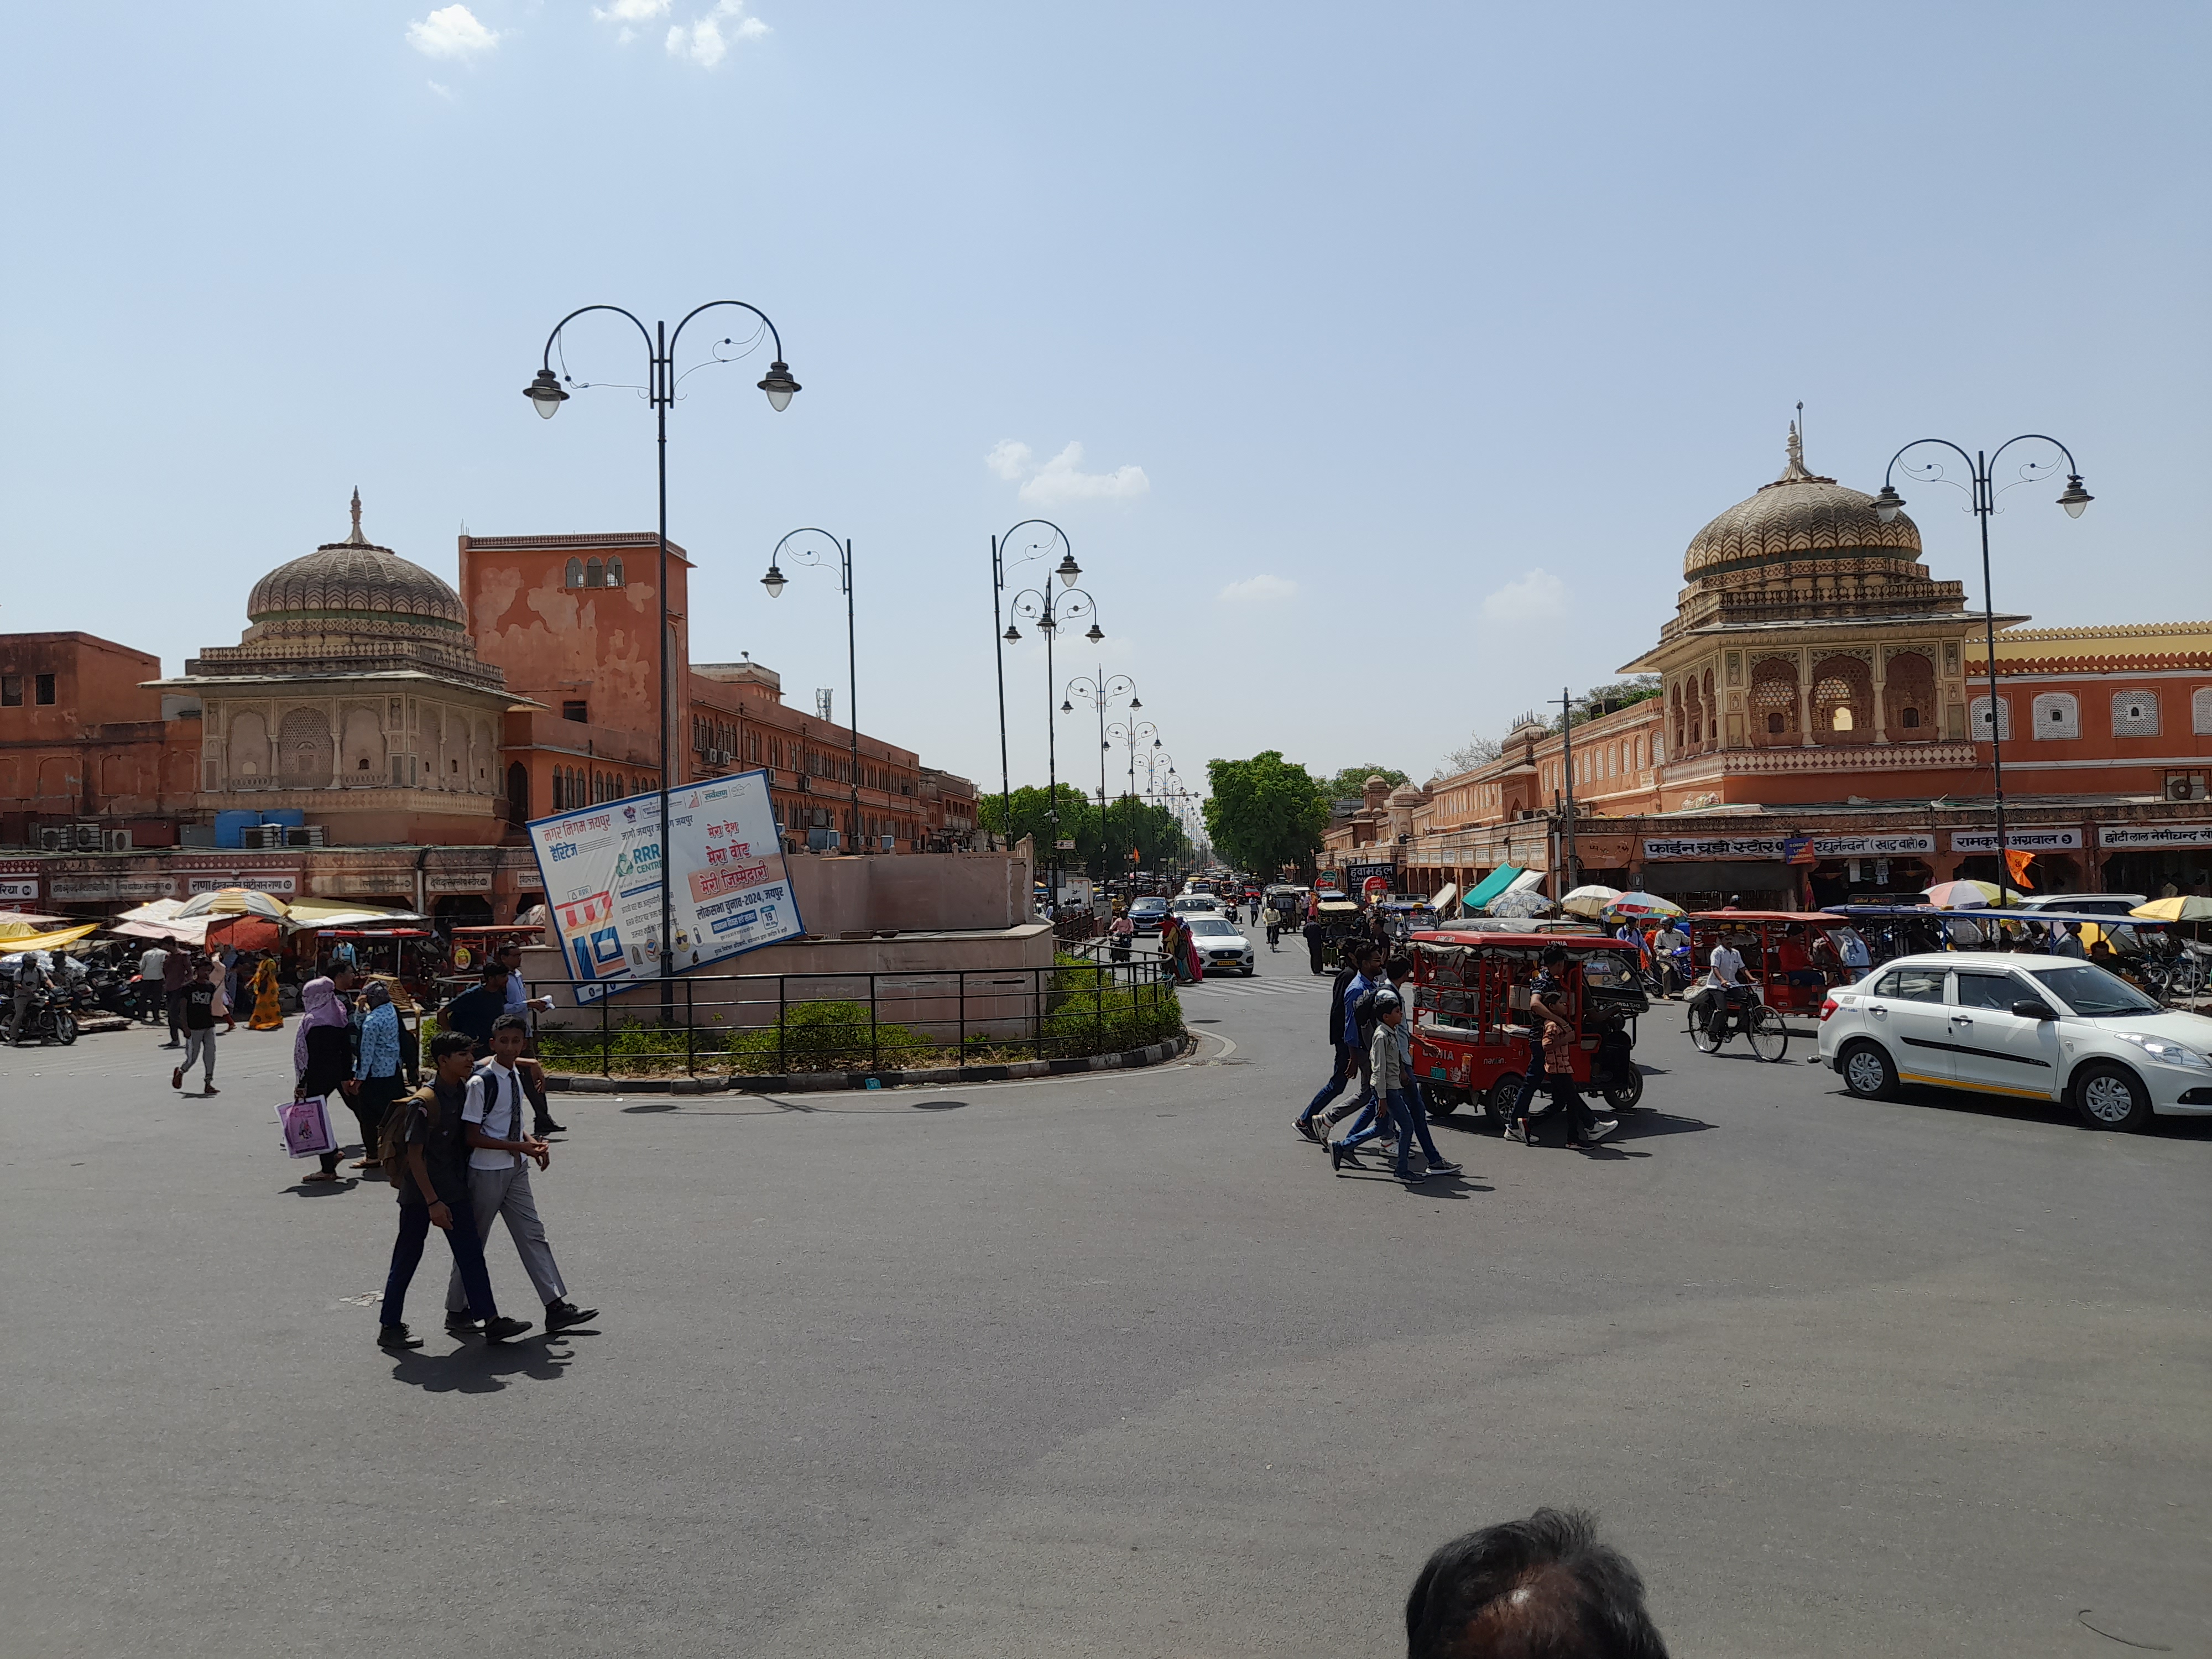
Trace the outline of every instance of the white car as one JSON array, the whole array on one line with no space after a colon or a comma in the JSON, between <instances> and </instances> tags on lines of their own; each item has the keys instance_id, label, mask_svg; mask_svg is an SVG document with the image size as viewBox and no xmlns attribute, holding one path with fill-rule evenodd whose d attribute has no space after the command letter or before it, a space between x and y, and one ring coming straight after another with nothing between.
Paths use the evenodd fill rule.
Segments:
<instances>
[{"instance_id":1,"label":"white car","mask_svg":"<svg viewBox=\"0 0 2212 1659\"><path fill-rule=\"evenodd\" d=\"M2212 1115L2212 1018L2164 1009L2132 986L2100 967L2071 958L2015 953L1947 952L1902 957L1831 994L1821 1008L1818 1055L1838 1072L1849 1092L1865 1098L1893 1098L1900 1081L2015 1097L2068 1102L2091 1128L2142 1129L2154 1114Z\"/></svg>"},{"instance_id":2,"label":"white car","mask_svg":"<svg viewBox=\"0 0 2212 1659\"><path fill-rule=\"evenodd\" d=\"M1232 922L1218 915L1194 912L1186 917L1196 952L1207 975L1239 971L1247 977L1255 973L1255 958L1253 945Z\"/></svg>"},{"instance_id":3,"label":"white car","mask_svg":"<svg viewBox=\"0 0 2212 1659\"><path fill-rule=\"evenodd\" d=\"M1179 915L1219 915L1224 908L1220 901L1211 894L1186 894L1173 900L1168 907L1172 913Z\"/></svg>"}]
</instances>

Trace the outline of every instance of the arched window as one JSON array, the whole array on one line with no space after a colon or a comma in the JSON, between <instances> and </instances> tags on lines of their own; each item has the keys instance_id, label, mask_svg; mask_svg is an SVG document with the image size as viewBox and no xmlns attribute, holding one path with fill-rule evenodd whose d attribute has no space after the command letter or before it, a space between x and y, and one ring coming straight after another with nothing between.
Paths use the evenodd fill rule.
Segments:
<instances>
[{"instance_id":1,"label":"arched window","mask_svg":"<svg viewBox=\"0 0 2212 1659\"><path fill-rule=\"evenodd\" d=\"M1990 739L1991 726L1990 700L1987 696L1972 698L1969 708L1969 731L1974 740L1985 742ZM2009 715L2008 700L2000 698L1996 704L1995 725L1997 737L2002 741L2010 741L2013 735Z\"/></svg>"},{"instance_id":2,"label":"arched window","mask_svg":"<svg viewBox=\"0 0 2212 1659\"><path fill-rule=\"evenodd\" d=\"M1900 652L1887 658L1883 699L1887 732L1893 738L1903 732L1933 732L1936 690L1933 660L1927 655L1918 652Z\"/></svg>"},{"instance_id":3,"label":"arched window","mask_svg":"<svg viewBox=\"0 0 2212 1659\"><path fill-rule=\"evenodd\" d=\"M2212 734L2212 686L2197 688L2192 693L2192 726L2194 733L2199 735Z\"/></svg>"},{"instance_id":4,"label":"arched window","mask_svg":"<svg viewBox=\"0 0 2212 1659\"><path fill-rule=\"evenodd\" d=\"M581 560L572 556L567 562L564 580L565 586L571 589L581 587L584 582L584 568Z\"/></svg>"},{"instance_id":5,"label":"arched window","mask_svg":"<svg viewBox=\"0 0 2212 1659\"><path fill-rule=\"evenodd\" d=\"M2047 741L2075 739L2081 736L2077 699L2070 693L2044 693L2035 696L2032 702L2033 736L2035 739Z\"/></svg>"},{"instance_id":6,"label":"arched window","mask_svg":"<svg viewBox=\"0 0 2212 1659\"><path fill-rule=\"evenodd\" d=\"M605 586L604 565L600 559L594 557L586 562L584 585L588 588L597 588Z\"/></svg>"},{"instance_id":7,"label":"arched window","mask_svg":"<svg viewBox=\"0 0 2212 1659\"><path fill-rule=\"evenodd\" d=\"M608 558L605 567L605 586L611 587L622 587L624 584L623 562L619 556Z\"/></svg>"},{"instance_id":8,"label":"arched window","mask_svg":"<svg viewBox=\"0 0 2212 1659\"><path fill-rule=\"evenodd\" d=\"M1796 663L1790 659L1768 657L1753 664L1749 700L1754 730L1762 739L1791 741L1797 737L1799 695Z\"/></svg>"},{"instance_id":9,"label":"arched window","mask_svg":"<svg viewBox=\"0 0 2212 1659\"><path fill-rule=\"evenodd\" d=\"M2157 736L2160 730L2159 708L2156 694L2149 690L2122 690L2112 695L2112 733L2115 737Z\"/></svg>"}]
</instances>

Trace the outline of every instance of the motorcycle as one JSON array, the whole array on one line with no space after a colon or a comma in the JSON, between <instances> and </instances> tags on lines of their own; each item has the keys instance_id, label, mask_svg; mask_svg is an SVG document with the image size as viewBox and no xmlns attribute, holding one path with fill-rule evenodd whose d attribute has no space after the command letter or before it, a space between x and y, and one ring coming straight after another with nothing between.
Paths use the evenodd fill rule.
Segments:
<instances>
[{"instance_id":1,"label":"motorcycle","mask_svg":"<svg viewBox=\"0 0 2212 1659\"><path fill-rule=\"evenodd\" d=\"M42 1044L50 1037L64 1046L73 1045L78 1035L77 1020L70 1007L68 993L42 989L33 994L19 1031L17 1026L15 1000L11 995L0 1008L0 1044L13 1046L27 1037Z\"/></svg>"}]
</instances>

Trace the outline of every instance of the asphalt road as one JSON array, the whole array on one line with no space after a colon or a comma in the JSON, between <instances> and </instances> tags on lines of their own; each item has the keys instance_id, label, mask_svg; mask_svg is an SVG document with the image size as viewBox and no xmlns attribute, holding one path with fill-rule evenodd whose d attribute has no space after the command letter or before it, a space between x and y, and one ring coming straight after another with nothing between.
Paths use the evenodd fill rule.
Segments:
<instances>
[{"instance_id":1,"label":"asphalt road","mask_svg":"<svg viewBox=\"0 0 2212 1659\"><path fill-rule=\"evenodd\" d=\"M1549 1502L1589 1504L1648 1577L1659 1622L1680 1655L2051 1654L2212 1650L2207 1129L2098 1136L2042 1109L1952 1100L1863 1104L1814 1066L1697 1055L1665 1012L1644 1023L1645 1108L1607 1149L1522 1148L1458 1120L1438 1132L1467 1172L1408 1192L1382 1176L1335 1177L1288 1121L1323 1069L1319 981L1262 946L1263 976L1186 994L1200 1058L1161 1069L1024 1084L789 1097L577 1098L539 1197L575 1297L605 1310L596 1332L489 1350L444 1338L398 1359L371 1344L395 1212L386 1188L301 1188L276 1135L291 1034L229 1039L213 1101L171 1092L167 1054L137 1033L0 1054L0 1229L6 1246L1 1653L43 1656L388 1655L419 1646L486 1656L1336 1656L1402 1652L1401 1598L1425 1553L1454 1533ZM490 1253L504 1306L538 1314L503 1233ZM411 1307L434 1332L443 1255L434 1239Z\"/></svg>"}]
</instances>

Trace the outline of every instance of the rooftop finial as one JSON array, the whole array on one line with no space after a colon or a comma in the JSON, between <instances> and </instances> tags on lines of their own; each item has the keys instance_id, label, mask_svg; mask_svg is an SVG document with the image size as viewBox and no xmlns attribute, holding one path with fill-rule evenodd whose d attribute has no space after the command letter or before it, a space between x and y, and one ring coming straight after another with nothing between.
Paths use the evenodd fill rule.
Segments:
<instances>
[{"instance_id":1,"label":"rooftop finial","mask_svg":"<svg viewBox=\"0 0 2212 1659\"><path fill-rule=\"evenodd\" d=\"M355 545L367 545L362 527L362 504L358 487L355 486L350 503L351 527L349 543Z\"/></svg>"},{"instance_id":2,"label":"rooftop finial","mask_svg":"<svg viewBox=\"0 0 2212 1659\"><path fill-rule=\"evenodd\" d=\"M1785 482L1810 479L1812 476L1805 466L1800 422L1793 419L1790 426L1787 445L1787 464L1779 481ZM1801 420L1802 404L1799 407Z\"/></svg>"}]
</instances>

